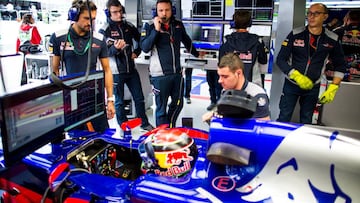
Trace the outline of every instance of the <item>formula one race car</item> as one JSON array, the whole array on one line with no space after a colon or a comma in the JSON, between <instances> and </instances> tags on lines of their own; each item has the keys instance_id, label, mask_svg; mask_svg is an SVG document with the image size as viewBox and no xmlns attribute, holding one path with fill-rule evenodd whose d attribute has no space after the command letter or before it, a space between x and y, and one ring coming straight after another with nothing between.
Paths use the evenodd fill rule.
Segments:
<instances>
[{"instance_id":1,"label":"formula one race car","mask_svg":"<svg viewBox=\"0 0 360 203\"><path fill-rule=\"evenodd\" d=\"M74 121L81 120L80 113L71 114L74 109L67 100L76 93L58 89L51 86L41 88L37 96L33 91L20 92L26 99L19 101L19 95L5 95L1 101L1 131L3 147L3 167L0 173L0 186L3 202L64 202L68 203L77 202L196 202L280 202L360 202L360 143L359 138L345 136L338 132L303 125L232 117L214 118L211 122L209 132L185 127L169 128L161 126L143 135L135 136L138 120L129 121L125 126L123 136L114 136L115 130L109 129L102 133L79 130L66 130L66 134L62 135L63 130L72 128ZM225 112L235 103L227 102L224 107L218 106ZM86 90L93 91L87 83ZM88 108L91 98L86 98ZM94 111L90 116L100 113ZM38 150L40 144L45 146Z\"/></svg>"}]
</instances>

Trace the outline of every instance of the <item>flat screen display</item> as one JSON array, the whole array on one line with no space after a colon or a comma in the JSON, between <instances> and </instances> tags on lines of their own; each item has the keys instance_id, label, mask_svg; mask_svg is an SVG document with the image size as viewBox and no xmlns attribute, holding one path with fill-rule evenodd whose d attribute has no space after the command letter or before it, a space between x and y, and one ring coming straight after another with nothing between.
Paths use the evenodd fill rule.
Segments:
<instances>
[{"instance_id":1,"label":"flat screen display","mask_svg":"<svg viewBox=\"0 0 360 203\"><path fill-rule=\"evenodd\" d=\"M255 7L273 7L273 0L256 0L254 1Z\"/></svg>"},{"instance_id":2,"label":"flat screen display","mask_svg":"<svg viewBox=\"0 0 360 203\"><path fill-rule=\"evenodd\" d=\"M1 98L1 133L5 163L7 165L12 165L39 148L54 140L55 140L62 136L64 126L63 93L61 89L53 85L46 85L46 86L19 92L12 94L6 95Z\"/></svg>"},{"instance_id":3,"label":"flat screen display","mask_svg":"<svg viewBox=\"0 0 360 203\"><path fill-rule=\"evenodd\" d=\"M238 7L264 7L269 8L273 7L273 0L235 0L235 6Z\"/></svg>"},{"instance_id":4,"label":"flat screen display","mask_svg":"<svg viewBox=\"0 0 360 203\"><path fill-rule=\"evenodd\" d=\"M63 89L64 104L65 124L65 131L68 131L77 127L95 118L104 114L105 103L104 94L104 88L103 72L99 72L89 76L88 81L75 89ZM71 82L77 82L75 79Z\"/></svg>"},{"instance_id":5,"label":"flat screen display","mask_svg":"<svg viewBox=\"0 0 360 203\"><path fill-rule=\"evenodd\" d=\"M193 2L193 15L203 15L207 16L210 15L209 6L210 2Z\"/></svg>"},{"instance_id":6,"label":"flat screen display","mask_svg":"<svg viewBox=\"0 0 360 203\"><path fill-rule=\"evenodd\" d=\"M254 0L235 0L235 6L238 7L253 7L252 1Z\"/></svg>"},{"instance_id":7,"label":"flat screen display","mask_svg":"<svg viewBox=\"0 0 360 203\"><path fill-rule=\"evenodd\" d=\"M196 49L201 49L218 50L220 47L222 43L223 33L223 24L213 23L202 23L191 22L187 23L184 23L184 26L188 34L191 38Z\"/></svg>"},{"instance_id":8,"label":"flat screen display","mask_svg":"<svg viewBox=\"0 0 360 203\"><path fill-rule=\"evenodd\" d=\"M57 142L64 138L64 131L68 131L104 114L105 104L103 71L90 75L85 83L74 89L63 89L54 84L48 84L31 89L21 91L10 94L6 94L0 97L0 122L1 126L0 130L2 147L5 165L10 166L21 161L26 156L32 153L41 147L51 142ZM67 85L74 83L78 83L84 78L78 78L66 81Z\"/></svg>"},{"instance_id":9,"label":"flat screen display","mask_svg":"<svg viewBox=\"0 0 360 203\"><path fill-rule=\"evenodd\" d=\"M268 9L256 9L258 10L253 10L253 20L264 21L270 21L272 19L273 11Z\"/></svg>"}]
</instances>

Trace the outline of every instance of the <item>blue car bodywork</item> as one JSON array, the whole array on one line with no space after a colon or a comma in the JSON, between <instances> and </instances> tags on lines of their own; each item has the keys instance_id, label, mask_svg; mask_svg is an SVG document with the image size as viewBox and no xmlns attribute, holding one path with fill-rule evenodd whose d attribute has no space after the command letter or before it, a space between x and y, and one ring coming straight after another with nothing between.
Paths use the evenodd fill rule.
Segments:
<instances>
[{"instance_id":1,"label":"blue car bodywork","mask_svg":"<svg viewBox=\"0 0 360 203\"><path fill-rule=\"evenodd\" d=\"M56 178L49 183L56 185L57 189L45 194L47 201L82 202L242 202L250 203L271 202L360 202L360 172L360 143L358 139L353 138L342 135L337 131L330 131L303 125L245 119L216 118L211 121L209 132L187 128L178 128L193 138L196 144L198 152L195 163L190 172L180 177L170 177L151 174L142 174L140 169L142 161L138 149L142 141L157 130L152 131L136 139L123 139L114 137L114 130L110 129L103 134L84 132L73 132L68 139L64 140L60 143L48 146L51 150L51 154L35 152L23 159L23 164L40 179L47 181L48 176L54 176L54 172L60 165L65 163L69 164L69 170L57 173L66 175L62 178ZM232 151L236 151L239 157L242 163L226 164L224 160L233 159ZM84 163L84 156L78 156L83 153L94 154L91 162ZM214 152L217 159L210 158L209 151ZM223 149L227 153L220 153ZM49 184L42 181L42 185Z\"/></svg>"}]
</instances>

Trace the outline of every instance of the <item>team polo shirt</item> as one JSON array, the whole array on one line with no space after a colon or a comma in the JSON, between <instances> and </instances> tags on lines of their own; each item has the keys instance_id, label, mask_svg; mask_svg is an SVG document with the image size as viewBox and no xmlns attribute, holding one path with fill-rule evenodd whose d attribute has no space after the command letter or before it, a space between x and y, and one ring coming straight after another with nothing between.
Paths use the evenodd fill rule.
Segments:
<instances>
[{"instance_id":1,"label":"team polo shirt","mask_svg":"<svg viewBox=\"0 0 360 203\"><path fill-rule=\"evenodd\" d=\"M264 89L258 85L254 83L250 82L246 80L242 88L243 92L244 91L251 96L257 101L257 105L256 110L253 115L253 118L261 118L265 117L270 116L269 105L269 99Z\"/></svg>"},{"instance_id":2,"label":"team polo shirt","mask_svg":"<svg viewBox=\"0 0 360 203\"><path fill-rule=\"evenodd\" d=\"M53 33L50 39L50 48L55 56L64 56L61 62L61 64L63 59L67 75L74 74L85 73L86 71L88 60L88 52L91 46L91 52L90 71L95 71L97 64L97 58L104 58L108 57L108 53L106 44L104 36L100 33L94 32L93 33L92 43L90 45L90 32L83 36L79 36L71 27L70 29L62 30Z\"/></svg>"}]
</instances>

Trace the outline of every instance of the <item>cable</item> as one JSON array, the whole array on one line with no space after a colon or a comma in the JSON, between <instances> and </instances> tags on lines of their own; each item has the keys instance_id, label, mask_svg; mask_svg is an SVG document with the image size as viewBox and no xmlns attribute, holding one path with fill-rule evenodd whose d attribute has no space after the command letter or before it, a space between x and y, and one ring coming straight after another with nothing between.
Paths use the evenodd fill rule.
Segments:
<instances>
[{"instance_id":1,"label":"cable","mask_svg":"<svg viewBox=\"0 0 360 203\"><path fill-rule=\"evenodd\" d=\"M69 176L72 172L85 172L89 174L91 173L87 170L83 168L73 168L75 169L71 169L69 172ZM40 202L40 203L44 203L49 192L51 188L50 189L50 184L46 189L44 193ZM61 192L60 199L62 200L64 192L65 189L64 188ZM61 200L60 202L62 202Z\"/></svg>"},{"instance_id":2,"label":"cable","mask_svg":"<svg viewBox=\"0 0 360 203\"><path fill-rule=\"evenodd\" d=\"M71 169L70 172L85 172L90 174L90 173L87 169L81 168L73 168L75 169Z\"/></svg>"},{"instance_id":3,"label":"cable","mask_svg":"<svg viewBox=\"0 0 360 203\"><path fill-rule=\"evenodd\" d=\"M176 103L176 107L172 115L170 120L169 127L172 128L176 126L176 120L174 121L176 114L178 114L179 115L182 108L180 109L181 100L183 99L184 88L183 87L184 82L184 78L182 74L185 73L185 70L188 65L190 60L185 60L186 62L184 63L186 63L185 67L182 67L181 74L180 88L179 86L180 92L178 99ZM193 46L195 45L191 44L189 52L188 59L190 59L192 51ZM193 24L194 20L192 17L191 24L191 33L193 33ZM193 12L195 4L193 4L192 9L191 11L192 13ZM192 16L193 14L191 13L191 15ZM179 113L176 112L179 111Z\"/></svg>"},{"instance_id":4,"label":"cable","mask_svg":"<svg viewBox=\"0 0 360 203\"><path fill-rule=\"evenodd\" d=\"M62 203L63 203L63 198L66 191L65 187L64 189L63 187L62 189L59 196L59 202Z\"/></svg>"},{"instance_id":5,"label":"cable","mask_svg":"<svg viewBox=\"0 0 360 203\"><path fill-rule=\"evenodd\" d=\"M50 186L48 186L45 191L41 200L40 203L44 203L49 191L50 191Z\"/></svg>"},{"instance_id":6,"label":"cable","mask_svg":"<svg viewBox=\"0 0 360 203\"><path fill-rule=\"evenodd\" d=\"M4 92L6 92L6 88L5 84L3 71L1 63L1 60L0 61L0 74L1 84L0 85L2 85L4 90ZM0 58L1 59L1 56Z\"/></svg>"}]
</instances>

